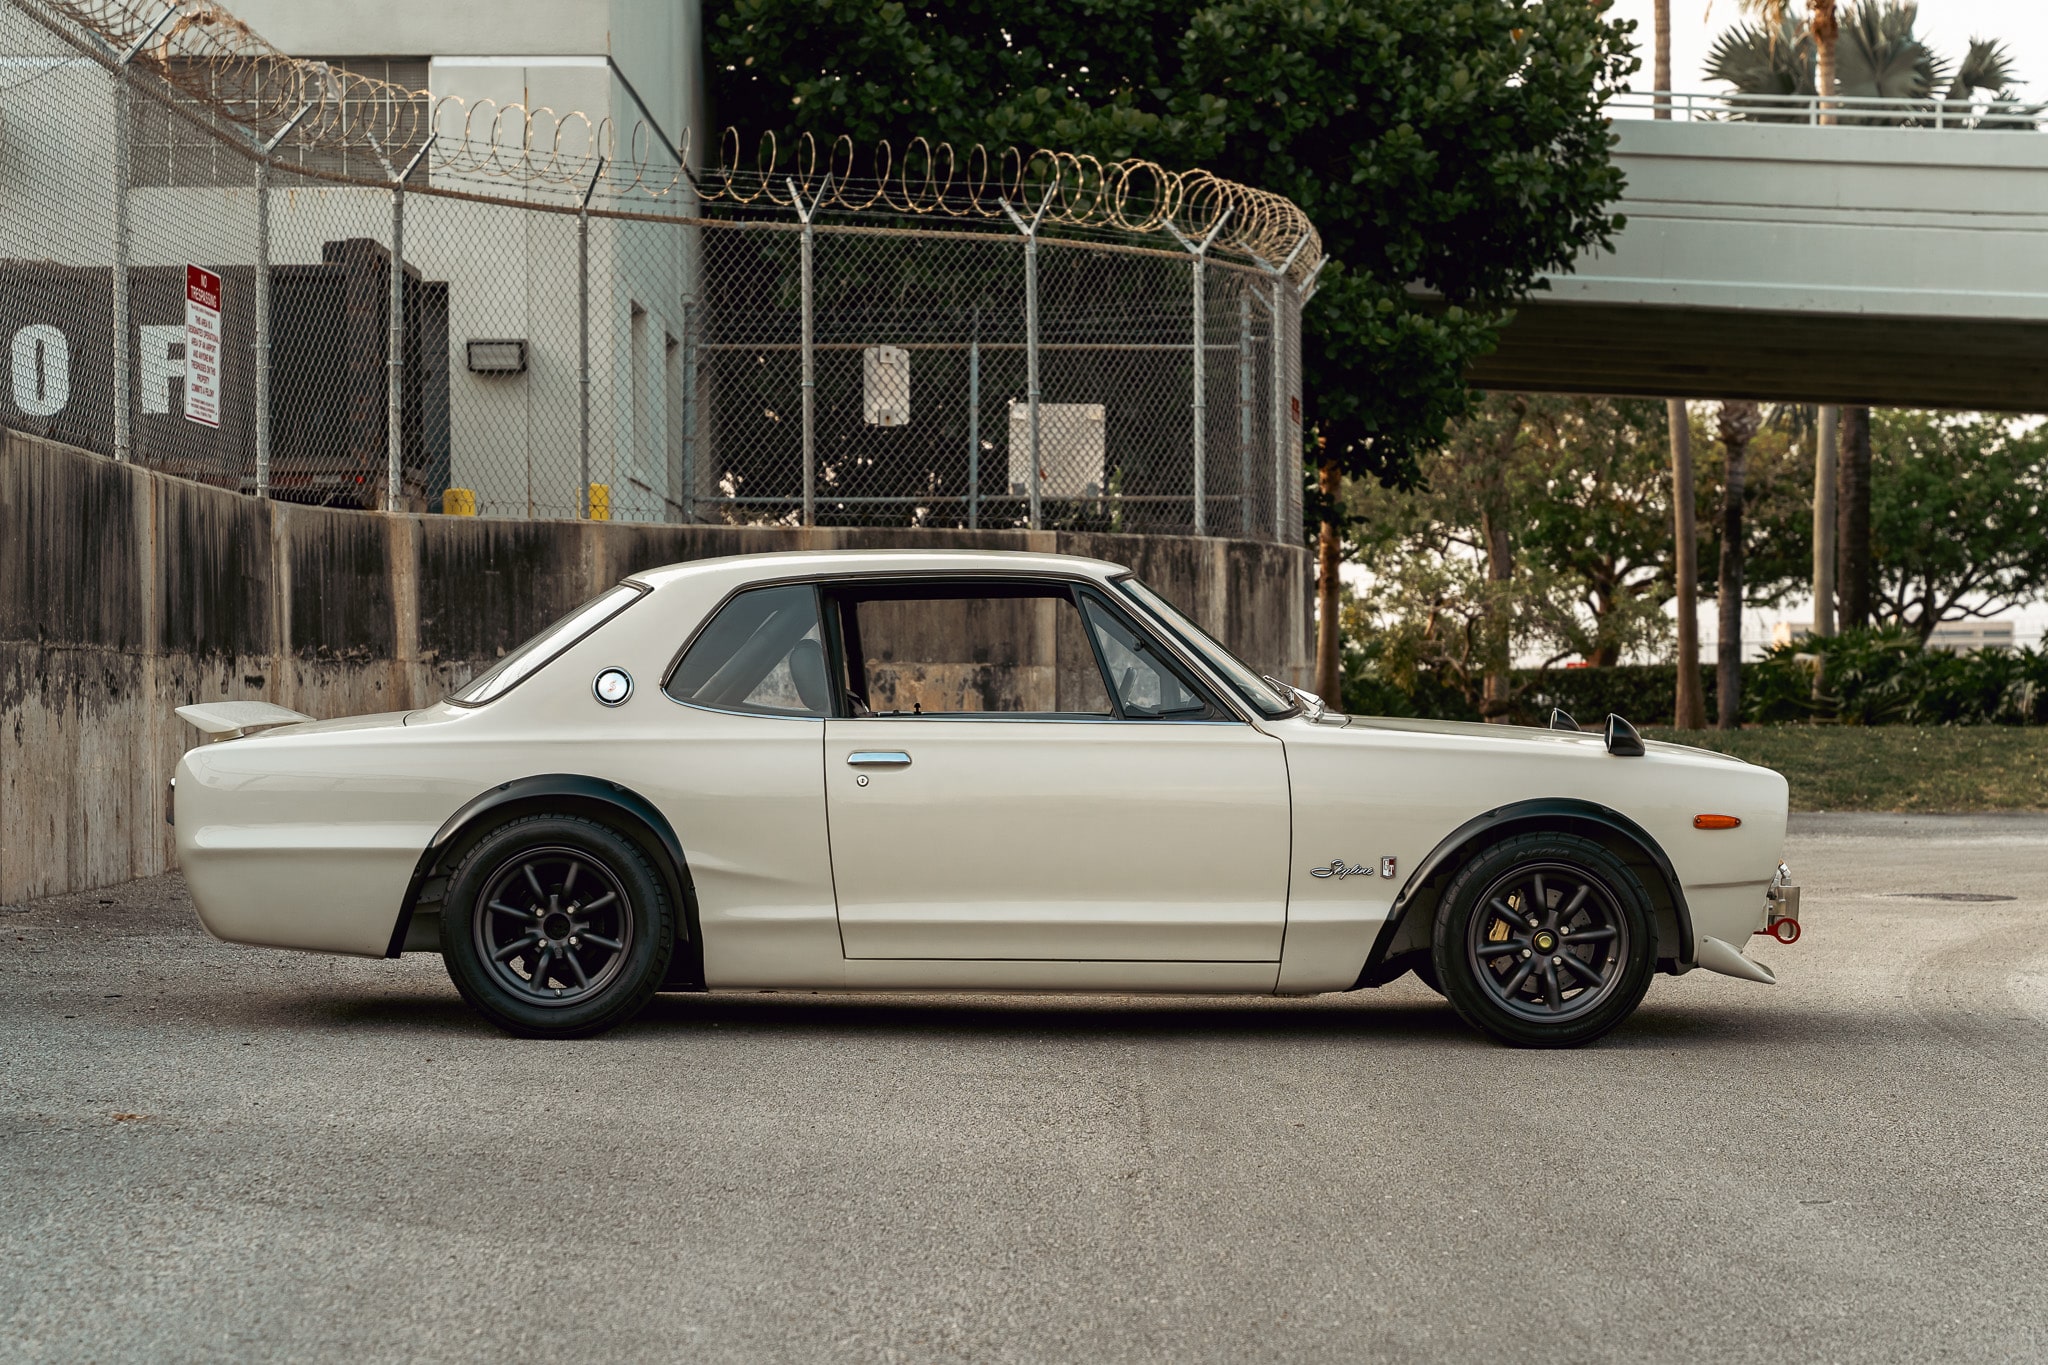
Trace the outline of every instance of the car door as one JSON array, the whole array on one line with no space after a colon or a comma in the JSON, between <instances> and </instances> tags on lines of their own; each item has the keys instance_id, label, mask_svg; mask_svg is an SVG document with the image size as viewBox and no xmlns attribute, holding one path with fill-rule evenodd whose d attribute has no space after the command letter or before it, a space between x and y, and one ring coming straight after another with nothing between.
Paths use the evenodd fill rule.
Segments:
<instances>
[{"instance_id":1,"label":"car door","mask_svg":"<svg viewBox=\"0 0 2048 1365\"><path fill-rule=\"evenodd\" d=\"M1277 963L1285 924L1290 801L1282 745L1235 715L1107 595L1059 581L927 579L827 587L841 709L827 724L825 789L841 936L847 958L1073 964L1075 970L998 980L1100 984L1084 963ZM1198 978L1224 984L1272 976L1272 968Z\"/></svg>"}]
</instances>

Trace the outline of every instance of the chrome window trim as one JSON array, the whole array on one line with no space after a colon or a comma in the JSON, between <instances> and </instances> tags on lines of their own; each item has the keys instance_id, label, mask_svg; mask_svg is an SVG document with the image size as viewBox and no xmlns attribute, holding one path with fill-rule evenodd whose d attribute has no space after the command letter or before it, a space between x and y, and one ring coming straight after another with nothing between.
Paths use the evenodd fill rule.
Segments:
<instances>
[{"instance_id":1,"label":"chrome window trim","mask_svg":"<svg viewBox=\"0 0 2048 1365\"><path fill-rule=\"evenodd\" d=\"M447 704L469 710L479 709L503 698L616 620L623 614L647 599L653 592L651 586L634 578L627 578L598 594L583 606L591 605L619 587L629 587L635 590L635 596L558 648L548 658L529 670L501 691L481 700L458 700L453 694L442 699ZM465 691L478 680L474 678L455 691ZM500 666L505 661L502 657L492 668Z\"/></svg>"},{"instance_id":2,"label":"chrome window trim","mask_svg":"<svg viewBox=\"0 0 2048 1365\"><path fill-rule=\"evenodd\" d=\"M657 689L671 703L687 709L713 714L734 716L775 721L821 722L835 718L813 713L779 713L756 710L739 710L677 699L664 689Z\"/></svg>"}]
</instances>

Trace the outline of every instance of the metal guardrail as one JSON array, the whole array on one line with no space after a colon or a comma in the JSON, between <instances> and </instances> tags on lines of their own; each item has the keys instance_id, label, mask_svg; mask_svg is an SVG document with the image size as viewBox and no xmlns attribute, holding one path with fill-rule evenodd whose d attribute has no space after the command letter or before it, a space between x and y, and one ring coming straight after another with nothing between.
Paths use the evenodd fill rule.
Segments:
<instances>
[{"instance_id":1,"label":"metal guardrail","mask_svg":"<svg viewBox=\"0 0 2048 1365\"><path fill-rule=\"evenodd\" d=\"M2041 131L2048 126L2048 106L2004 101L1793 95L1651 91L1624 91L1608 99L1607 109L1630 118L1650 118L1665 110L1673 120L1700 122L1756 122L1821 126L1903 127L1948 131L1973 130Z\"/></svg>"}]
</instances>

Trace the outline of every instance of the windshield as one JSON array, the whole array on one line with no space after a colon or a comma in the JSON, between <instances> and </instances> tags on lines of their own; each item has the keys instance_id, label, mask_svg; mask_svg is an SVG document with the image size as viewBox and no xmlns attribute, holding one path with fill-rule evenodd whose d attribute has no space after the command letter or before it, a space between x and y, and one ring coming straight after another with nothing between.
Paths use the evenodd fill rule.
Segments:
<instances>
[{"instance_id":1,"label":"windshield","mask_svg":"<svg viewBox=\"0 0 2048 1365\"><path fill-rule=\"evenodd\" d=\"M498 664L447 699L454 705L479 706L503 695L628 606L647 590L632 583L621 583L563 617L502 659Z\"/></svg>"},{"instance_id":2,"label":"windshield","mask_svg":"<svg viewBox=\"0 0 2048 1365\"><path fill-rule=\"evenodd\" d=\"M1285 696L1162 597L1135 578L1117 579L1117 586L1147 609L1226 680L1245 701L1270 720L1293 714L1299 706L1292 696Z\"/></svg>"}]
</instances>

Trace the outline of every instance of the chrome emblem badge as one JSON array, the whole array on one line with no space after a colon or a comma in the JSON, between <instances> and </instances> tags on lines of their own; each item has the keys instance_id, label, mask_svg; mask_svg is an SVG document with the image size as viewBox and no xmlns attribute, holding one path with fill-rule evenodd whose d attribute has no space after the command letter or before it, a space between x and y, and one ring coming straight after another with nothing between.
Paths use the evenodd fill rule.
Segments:
<instances>
[{"instance_id":1,"label":"chrome emblem badge","mask_svg":"<svg viewBox=\"0 0 2048 1365\"><path fill-rule=\"evenodd\" d=\"M1353 876L1373 876L1373 868L1364 864L1349 864L1340 858L1327 865L1311 869L1310 875L1320 879L1336 878L1341 879ZM1379 877L1391 879L1396 875L1397 860L1392 855L1380 858L1378 873Z\"/></svg>"}]
</instances>

